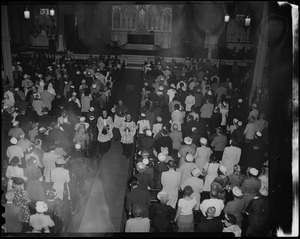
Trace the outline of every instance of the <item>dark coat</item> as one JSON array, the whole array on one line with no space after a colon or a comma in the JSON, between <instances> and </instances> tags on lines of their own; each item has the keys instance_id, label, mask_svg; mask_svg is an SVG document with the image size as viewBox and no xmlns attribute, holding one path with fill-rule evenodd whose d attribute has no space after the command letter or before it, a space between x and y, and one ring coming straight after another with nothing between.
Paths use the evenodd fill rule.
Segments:
<instances>
[{"instance_id":1,"label":"dark coat","mask_svg":"<svg viewBox=\"0 0 300 239\"><path fill-rule=\"evenodd\" d=\"M150 207L150 219L153 223L154 228L155 232L171 232L171 228L170 221L173 221L174 218L176 213L176 210L169 205L161 204L154 204L154 205Z\"/></svg>"},{"instance_id":2,"label":"dark coat","mask_svg":"<svg viewBox=\"0 0 300 239\"><path fill-rule=\"evenodd\" d=\"M135 188L133 188L126 196L126 209L128 212L130 208L132 209L134 204L139 204L143 206L145 210L143 217L149 217L150 196L150 195L148 190L137 187Z\"/></svg>"}]
</instances>

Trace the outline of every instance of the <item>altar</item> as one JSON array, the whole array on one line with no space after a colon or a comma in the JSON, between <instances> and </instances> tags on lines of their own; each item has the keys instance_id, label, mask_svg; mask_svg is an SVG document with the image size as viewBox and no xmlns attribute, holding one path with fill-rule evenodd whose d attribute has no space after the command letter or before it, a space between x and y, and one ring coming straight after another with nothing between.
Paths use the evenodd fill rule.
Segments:
<instances>
[{"instance_id":1,"label":"altar","mask_svg":"<svg viewBox=\"0 0 300 239\"><path fill-rule=\"evenodd\" d=\"M123 46L129 45L134 46L134 44L148 46L158 47L165 48L171 48L172 24L172 6L164 5L123 5L119 6L112 6L112 29L111 33L112 45Z\"/></svg>"}]
</instances>

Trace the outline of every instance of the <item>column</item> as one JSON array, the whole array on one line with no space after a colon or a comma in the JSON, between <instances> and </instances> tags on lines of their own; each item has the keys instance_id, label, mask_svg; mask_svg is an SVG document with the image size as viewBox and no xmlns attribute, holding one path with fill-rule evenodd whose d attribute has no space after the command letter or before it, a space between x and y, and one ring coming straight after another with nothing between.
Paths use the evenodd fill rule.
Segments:
<instances>
[{"instance_id":1,"label":"column","mask_svg":"<svg viewBox=\"0 0 300 239\"><path fill-rule=\"evenodd\" d=\"M249 107L252 103L252 99L254 95L255 90L257 87L257 90L261 88L262 81L264 70L266 58L267 49L268 49L267 45L268 39L268 22L267 18L268 14L268 2L264 2L263 16L262 21L266 20L265 21L265 23L260 25L262 26L259 38L259 42L257 48L257 53L254 71L252 83L252 86L249 97Z\"/></svg>"},{"instance_id":2,"label":"column","mask_svg":"<svg viewBox=\"0 0 300 239\"><path fill-rule=\"evenodd\" d=\"M14 82L12 72L12 63L11 50L10 41L9 30L7 12L7 6L3 6L2 4L1 9L1 25L2 31L1 29L2 45L2 57L4 68L4 77L6 80L7 76L11 83L12 85Z\"/></svg>"}]
</instances>

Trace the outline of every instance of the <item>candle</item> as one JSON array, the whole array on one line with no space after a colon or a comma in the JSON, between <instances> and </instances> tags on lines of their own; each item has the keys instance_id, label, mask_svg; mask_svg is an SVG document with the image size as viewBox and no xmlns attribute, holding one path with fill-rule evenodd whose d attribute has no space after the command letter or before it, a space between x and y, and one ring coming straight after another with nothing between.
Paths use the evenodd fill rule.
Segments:
<instances>
[{"instance_id":1,"label":"candle","mask_svg":"<svg viewBox=\"0 0 300 239\"><path fill-rule=\"evenodd\" d=\"M245 20L245 26L250 26L251 17L250 19L250 17L246 17Z\"/></svg>"}]
</instances>

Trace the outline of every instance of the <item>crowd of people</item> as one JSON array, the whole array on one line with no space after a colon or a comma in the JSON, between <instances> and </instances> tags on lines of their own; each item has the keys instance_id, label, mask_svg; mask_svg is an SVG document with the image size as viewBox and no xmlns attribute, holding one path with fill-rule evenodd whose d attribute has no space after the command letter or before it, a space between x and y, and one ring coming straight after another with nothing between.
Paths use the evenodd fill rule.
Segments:
<instances>
[{"instance_id":1,"label":"crowd of people","mask_svg":"<svg viewBox=\"0 0 300 239\"><path fill-rule=\"evenodd\" d=\"M114 103L119 82L125 69L118 56L101 56L84 60L77 60L66 55L53 60L45 55L35 54L26 59L19 56L13 63L13 71L14 83L5 84L3 88L1 109L2 125L2 188L4 192L2 196L2 204L5 208L4 218L5 222L2 226L2 231L9 233L23 233L27 232L42 233L54 233L67 232L73 216L77 213L79 201L84 192L84 186L90 171L98 165L102 155L109 149L111 137L114 125L111 119L111 109ZM119 110L115 113L120 115Z\"/></svg>"},{"instance_id":2,"label":"crowd of people","mask_svg":"<svg viewBox=\"0 0 300 239\"><path fill-rule=\"evenodd\" d=\"M249 84L251 77L251 72L247 72L243 75L237 72L235 63L230 77L224 77L219 74L219 67L194 59L186 58L184 62L168 61L158 57L152 62L145 62L143 69L143 75L144 83L141 94L140 117L137 123L137 156L135 160L135 169L133 175L128 182L130 189L126 196L126 209L128 213L128 219L125 225L125 232L232 232L236 237L247 236L266 236L270 231L268 220L268 116L266 109L268 99L267 90L259 89L249 108ZM157 196L158 202L152 199L153 193ZM200 214L200 219L195 221L196 214Z\"/></svg>"}]
</instances>

